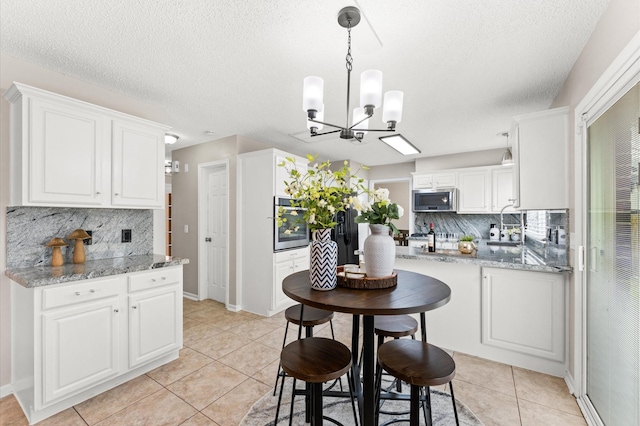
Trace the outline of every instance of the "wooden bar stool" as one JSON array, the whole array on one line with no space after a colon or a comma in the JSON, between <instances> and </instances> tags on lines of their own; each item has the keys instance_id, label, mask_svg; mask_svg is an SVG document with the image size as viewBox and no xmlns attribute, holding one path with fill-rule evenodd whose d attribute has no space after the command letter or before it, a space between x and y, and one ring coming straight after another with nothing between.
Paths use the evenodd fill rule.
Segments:
<instances>
[{"instance_id":1,"label":"wooden bar stool","mask_svg":"<svg viewBox=\"0 0 640 426\"><path fill-rule=\"evenodd\" d=\"M322 401L323 391L322 385L326 382L336 380L345 374L347 374L355 424L358 424L356 411L351 383L352 383L349 372L352 364L350 350L343 344L337 341L325 338L310 337L295 341L289 344L282 350L280 363L286 374L294 378L289 424L291 425L293 414L296 380L301 380L310 384L311 395L311 426L321 426L324 419L339 425L341 424L333 419L323 416L323 405ZM281 385L278 403L279 408L283 390ZM277 412L275 424L277 424Z\"/></svg>"},{"instance_id":2,"label":"wooden bar stool","mask_svg":"<svg viewBox=\"0 0 640 426\"><path fill-rule=\"evenodd\" d=\"M333 339L335 340L334 331L332 321L334 314L333 312L306 306L305 305L303 313L303 322L302 326L305 328L307 337L312 336L312 328L317 325L325 324L326 322L330 322L331 334ZM297 304L286 309L285 314L285 318L287 321L282 347L285 348L289 325L291 323L296 325L300 325L300 317L301 305ZM278 385L278 381L281 377L281 387L284 383L284 378L285 374L280 365L279 365L273 392L274 397L276 394Z\"/></svg>"},{"instance_id":3,"label":"wooden bar stool","mask_svg":"<svg viewBox=\"0 0 640 426\"><path fill-rule=\"evenodd\" d=\"M385 338L391 338L398 339L402 337L411 336L412 339L415 339L415 334L418 329L418 322L412 317L408 315L380 315L374 317L374 331L378 338L378 348L384 343ZM397 391L402 393L402 387L401 380L395 380L395 386Z\"/></svg>"},{"instance_id":4,"label":"wooden bar stool","mask_svg":"<svg viewBox=\"0 0 640 426\"><path fill-rule=\"evenodd\" d=\"M410 417L409 421L411 426L419 426L420 388L426 386L426 397L428 414L427 425L432 425L432 420L429 387L449 383L456 425L459 425L457 410L451 381L455 375L455 363L452 357L441 349L433 345L417 340L400 339L384 343L378 350L378 361L383 369L395 377L411 385L410 408Z\"/></svg>"}]
</instances>

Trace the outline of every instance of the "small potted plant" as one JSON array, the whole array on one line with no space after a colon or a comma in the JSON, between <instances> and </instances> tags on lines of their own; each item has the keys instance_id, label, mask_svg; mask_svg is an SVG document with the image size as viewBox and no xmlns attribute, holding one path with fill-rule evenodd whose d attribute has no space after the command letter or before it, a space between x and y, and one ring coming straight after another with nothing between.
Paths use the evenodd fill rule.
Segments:
<instances>
[{"instance_id":1,"label":"small potted plant","mask_svg":"<svg viewBox=\"0 0 640 426\"><path fill-rule=\"evenodd\" d=\"M458 249L461 253L465 254L469 254L476 250L476 246L474 242L473 243L474 237L473 235L465 235L461 237L458 245Z\"/></svg>"}]
</instances>

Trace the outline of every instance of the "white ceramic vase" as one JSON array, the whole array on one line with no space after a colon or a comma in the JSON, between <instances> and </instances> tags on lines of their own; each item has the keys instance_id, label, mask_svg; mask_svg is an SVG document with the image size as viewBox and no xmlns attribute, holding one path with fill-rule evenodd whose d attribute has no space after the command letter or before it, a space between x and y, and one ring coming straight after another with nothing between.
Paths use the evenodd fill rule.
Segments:
<instances>
[{"instance_id":1,"label":"white ceramic vase","mask_svg":"<svg viewBox=\"0 0 640 426\"><path fill-rule=\"evenodd\" d=\"M331 240L331 229L322 229L313 231L310 246L310 283L312 289L324 291L336 288L337 284L337 243Z\"/></svg>"},{"instance_id":2,"label":"white ceramic vase","mask_svg":"<svg viewBox=\"0 0 640 426\"><path fill-rule=\"evenodd\" d=\"M390 276L393 271L395 260L396 245L393 239L390 235L390 229L388 225L376 224L370 224L369 226L371 233L364 241L364 257L366 273L367 277L377 278Z\"/></svg>"}]
</instances>

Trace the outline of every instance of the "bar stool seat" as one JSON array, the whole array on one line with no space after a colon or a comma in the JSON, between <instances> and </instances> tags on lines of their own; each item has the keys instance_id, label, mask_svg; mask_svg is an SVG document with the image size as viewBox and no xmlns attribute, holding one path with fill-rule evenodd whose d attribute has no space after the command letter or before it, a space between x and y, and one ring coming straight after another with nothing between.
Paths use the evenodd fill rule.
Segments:
<instances>
[{"instance_id":1,"label":"bar stool seat","mask_svg":"<svg viewBox=\"0 0 640 426\"><path fill-rule=\"evenodd\" d=\"M286 346L281 353L281 365L286 374L294 378L293 392L295 396L295 380L302 380L311 385L311 415L312 425L322 426L323 412L322 396L323 394L322 383L335 380L349 373L352 363L350 350L343 344L337 341L325 338L310 337L294 341ZM351 380L348 379L355 421L357 419L351 386ZM282 396L282 387L281 387L278 405ZM293 397L292 399L291 412L293 412ZM334 422L334 419L326 419Z\"/></svg>"},{"instance_id":2,"label":"bar stool seat","mask_svg":"<svg viewBox=\"0 0 640 426\"><path fill-rule=\"evenodd\" d=\"M431 412L429 387L449 383L450 387L456 425L459 425L457 410L451 381L455 375L455 363L452 357L443 350L433 345L417 340L400 339L387 342L380 346L378 350L378 361L383 369L395 377L411 385L410 410L410 425L419 425L420 387L427 387L426 398L430 421L426 424L431 424Z\"/></svg>"},{"instance_id":3,"label":"bar stool seat","mask_svg":"<svg viewBox=\"0 0 640 426\"><path fill-rule=\"evenodd\" d=\"M323 310L315 308L305 305L303 317L303 327L311 327L323 324L330 321L334 318L334 312ZM296 325L300 325L300 315L301 305L298 304L285 309L285 318L287 321Z\"/></svg>"},{"instance_id":4,"label":"bar stool seat","mask_svg":"<svg viewBox=\"0 0 640 426\"><path fill-rule=\"evenodd\" d=\"M378 315L374 317L374 331L377 336L397 338L408 336L414 336L418 329L418 322L412 317L408 315Z\"/></svg>"},{"instance_id":5,"label":"bar stool seat","mask_svg":"<svg viewBox=\"0 0 640 426\"><path fill-rule=\"evenodd\" d=\"M415 334L418 329L418 322L412 317L408 315L379 315L374 317L374 331L378 338L377 346L380 347L384 342L385 338L391 338L398 339L402 337L411 336L412 339L415 339ZM395 386L396 392L402 392L402 385L401 380L395 380L387 390L391 389ZM388 414L392 414L392 412L385 412ZM402 413L393 413L396 414L404 414Z\"/></svg>"},{"instance_id":6,"label":"bar stool seat","mask_svg":"<svg viewBox=\"0 0 640 426\"><path fill-rule=\"evenodd\" d=\"M315 326L329 322L330 324L332 337L335 339L332 321L334 317L334 312L323 310L316 308L305 306L303 316L303 322L302 326L306 329L306 333L307 337L312 334L311 329ZM285 318L287 322L283 339L282 348L285 348L290 322L296 325L300 325L300 315L301 305L298 304L285 309ZM273 392L274 397L276 394L278 385L278 381L281 377L281 387L284 383L284 378L285 374L279 365Z\"/></svg>"}]
</instances>

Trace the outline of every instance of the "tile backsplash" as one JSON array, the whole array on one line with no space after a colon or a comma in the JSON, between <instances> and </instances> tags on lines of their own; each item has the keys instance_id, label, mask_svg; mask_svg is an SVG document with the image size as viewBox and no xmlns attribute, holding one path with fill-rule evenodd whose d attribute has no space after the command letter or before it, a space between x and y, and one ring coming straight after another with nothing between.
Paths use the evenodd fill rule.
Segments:
<instances>
[{"instance_id":1,"label":"tile backsplash","mask_svg":"<svg viewBox=\"0 0 640 426\"><path fill-rule=\"evenodd\" d=\"M446 213L415 213L415 222L414 233L427 233L429 230L429 223L434 222L435 232L456 233L460 236L465 235L472 235L477 238L488 239L491 224L500 225L500 214L468 214ZM520 223L520 214L515 214L505 213L503 216L504 224L516 224Z\"/></svg>"},{"instance_id":2,"label":"tile backsplash","mask_svg":"<svg viewBox=\"0 0 640 426\"><path fill-rule=\"evenodd\" d=\"M72 263L74 242L66 239L72 231L79 228L92 232L91 245L85 245L86 260L91 260L129 256L153 254L153 211L134 209L97 209L73 208L26 207L7 207L7 268L16 268L51 265L52 249L44 246L54 237L63 238L70 246L62 248L65 265ZM123 229L131 229L131 243L121 243Z\"/></svg>"},{"instance_id":3,"label":"tile backsplash","mask_svg":"<svg viewBox=\"0 0 640 426\"><path fill-rule=\"evenodd\" d=\"M481 239L489 239L489 232L491 224L500 225L500 214L468 214L446 213L415 213L414 220L414 233L428 233L430 221L434 223L435 232L456 233L460 235L471 235ZM543 215L541 219L547 228L563 230L568 245L569 227L568 211L564 210L535 211ZM520 225L520 213L504 213L502 222L509 228ZM537 240L538 243L544 245L558 243L546 238L546 229L540 229L538 236L531 236L527 233L529 241ZM528 212L524 211L523 221L526 227Z\"/></svg>"}]
</instances>

